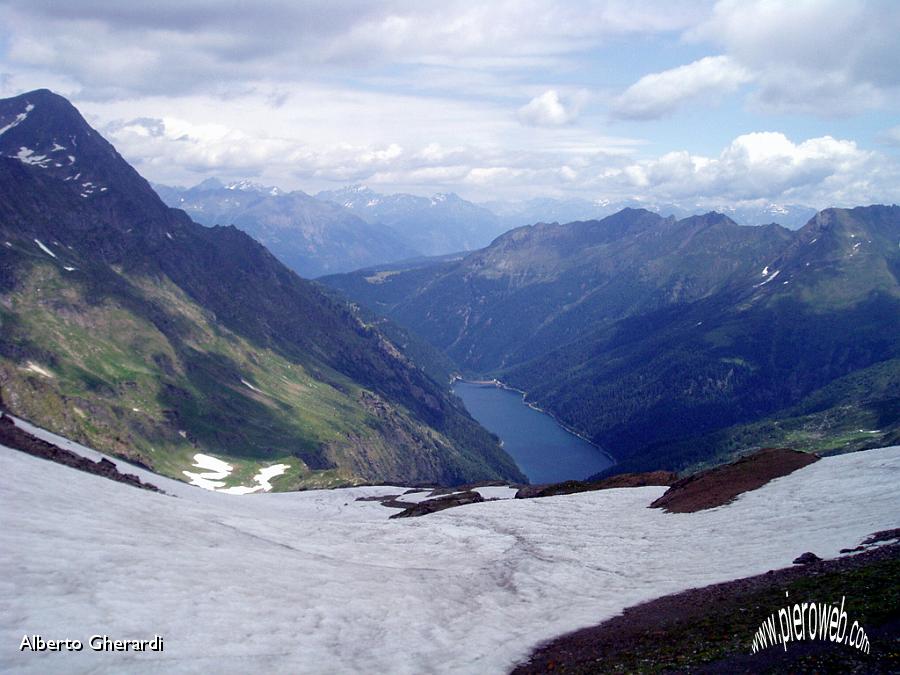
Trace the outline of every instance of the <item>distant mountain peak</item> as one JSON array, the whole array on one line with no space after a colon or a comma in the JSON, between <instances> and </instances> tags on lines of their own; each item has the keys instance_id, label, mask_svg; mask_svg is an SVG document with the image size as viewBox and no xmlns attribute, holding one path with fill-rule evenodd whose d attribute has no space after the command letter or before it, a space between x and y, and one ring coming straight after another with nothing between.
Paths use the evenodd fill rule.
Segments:
<instances>
[{"instance_id":1,"label":"distant mountain peak","mask_svg":"<svg viewBox=\"0 0 900 675\"><path fill-rule=\"evenodd\" d=\"M223 185L224 189L248 192L264 193L273 196L283 195L283 191L274 186L267 186L260 183L248 180L240 180Z\"/></svg>"},{"instance_id":2,"label":"distant mountain peak","mask_svg":"<svg viewBox=\"0 0 900 675\"><path fill-rule=\"evenodd\" d=\"M192 188L193 189L199 191L209 191L222 189L226 186L218 178L212 177L204 180Z\"/></svg>"},{"instance_id":3,"label":"distant mountain peak","mask_svg":"<svg viewBox=\"0 0 900 675\"><path fill-rule=\"evenodd\" d=\"M284 194L284 191L277 187L264 185L260 183L246 179L243 179L226 183L215 177L211 177L204 180L190 189L196 192L210 192L224 190L265 194L272 196L278 196Z\"/></svg>"}]
</instances>

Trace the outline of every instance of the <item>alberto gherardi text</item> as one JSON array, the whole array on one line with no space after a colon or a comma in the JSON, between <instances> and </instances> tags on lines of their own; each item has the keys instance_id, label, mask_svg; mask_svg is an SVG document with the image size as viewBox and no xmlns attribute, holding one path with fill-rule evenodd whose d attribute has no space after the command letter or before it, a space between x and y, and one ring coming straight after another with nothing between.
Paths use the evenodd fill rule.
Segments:
<instances>
[{"instance_id":1,"label":"alberto gherardi text","mask_svg":"<svg viewBox=\"0 0 900 675\"><path fill-rule=\"evenodd\" d=\"M92 635L86 642L76 639L47 639L40 635L23 635L18 651L46 652L73 651L82 651L86 648L98 652L118 652L127 651L142 652L147 651L160 652L164 651L164 641L162 636L156 635L149 639L115 639L107 635Z\"/></svg>"}]
</instances>

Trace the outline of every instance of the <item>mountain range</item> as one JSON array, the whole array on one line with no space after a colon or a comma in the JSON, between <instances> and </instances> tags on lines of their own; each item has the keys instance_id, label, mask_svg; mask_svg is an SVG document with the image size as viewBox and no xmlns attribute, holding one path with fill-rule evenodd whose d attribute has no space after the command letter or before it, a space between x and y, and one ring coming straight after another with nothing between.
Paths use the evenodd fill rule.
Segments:
<instances>
[{"instance_id":1,"label":"mountain range","mask_svg":"<svg viewBox=\"0 0 900 675\"><path fill-rule=\"evenodd\" d=\"M156 191L167 205L184 210L197 222L206 225L235 225L268 248L279 260L302 276L310 278L330 273L345 272L386 262L419 256L420 252L392 229L376 222L366 222L347 209L314 198L301 191L284 192L276 188L245 181L226 184L214 179L208 179L191 188L182 188L154 185Z\"/></svg>"},{"instance_id":2,"label":"mountain range","mask_svg":"<svg viewBox=\"0 0 900 675\"><path fill-rule=\"evenodd\" d=\"M232 485L277 462L288 468L276 481L276 489L394 480L448 484L501 477L525 480L494 437L472 420L460 402L418 368L387 338L345 303L290 271L254 239L232 226L206 227L164 204L151 187L65 99L44 89L0 101L0 387L4 404L15 413L54 431L181 479L208 454L230 463L233 473L223 484Z\"/></svg>"},{"instance_id":3,"label":"mountain range","mask_svg":"<svg viewBox=\"0 0 900 675\"><path fill-rule=\"evenodd\" d=\"M823 210L796 232L777 225L745 228L719 212L677 219L642 209L626 209L600 220L521 227L504 234L486 248L459 259L414 268L355 273L322 279L358 302L414 331L445 353L469 376L495 377L527 393L528 399L609 450L620 461L616 469L681 468L764 443L831 451L897 442L900 424L900 206Z\"/></svg>"},{"instance_id":4,"label":"mountain range","mask_svg":"<svg viewBox=\"0 0 900 675\"><path fill-rule=\"evenodd\" d=\"M432 257L481 249L509 229L540 222L567 222L600 218L627 208L644 208L663 215L687 216L705 212L700 204L650 203L633 200L624 201L538 198L517 202L498 201L476 204L451 193L424 197L402 193L385 195L359 184L317 194L314 198L300 190L290 192L246 180L225 183L212 177L190 188L152 185L166 205L186 211L195 221L209 226L234 224L255 238L295 272L309 278L357 270L420 257ZM802 226L816 211L809 207L761 203L745 203L716 207L744 226L777 223L794 230Z\"/></svg>"},{"instance_id":5,"label":"mountain range","mask_svg":"<svg viewBox=\"0 0 900 675\"><path fill-rule=\"evenodd\" d=\"M404 193L388 195L380 194L364 186L356 185L333 191L324 191L315 195L318 199L339 205L370 223L381 223L392 228L411 246L425 255L432 256L478 249L487 245L497 236L508 229L495 214L483 207L463 199L453 193L439 193L428 198Z\"/></svg>"},{"instance_id":6,"label":"mountain range","mask_svg":"<svg viewBox=\"0 0 900 675\"><path fill-rule=\"evenodd\" d=\"M518 202L502 201L485 202L481 205L497 214L507 229L542 222L557 222L562 223L597 219L613 214L626 208L642 208L664 216L673 215L677 218L703 214L712 210L727 215L740 225L752 226L776 223L790 229L800 229L816 212L815 208L799 205L784 205L761 201L740 202L736 204L718 204L712 207L697 203L650 202L635 199L621 200L598 199L593 201L581 198L556 199L552 198L534 198Z\"/></svg>"}]
</instances>

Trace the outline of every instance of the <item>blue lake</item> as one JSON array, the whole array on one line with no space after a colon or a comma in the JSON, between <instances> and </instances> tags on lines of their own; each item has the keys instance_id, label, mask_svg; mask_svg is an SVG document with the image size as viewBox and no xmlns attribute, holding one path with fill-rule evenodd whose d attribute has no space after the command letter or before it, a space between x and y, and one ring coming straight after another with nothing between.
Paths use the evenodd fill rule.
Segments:
<instances>
[{"instance_id":1,"label":"blue lake","mask_svg":"<svg viewBox=\"0 0 900 675\"><path fill-rule=\"evenodd\" d=\"M525 404L520 393L490 385L456 381L452 390L462 399L471 415L486 428L495 434L503 441L505 449L533 484L558 482L573 479L584 479L612 465L612 459L599 448L566 430L549 415L536 410Z\"/></svg>"}]
</instances>

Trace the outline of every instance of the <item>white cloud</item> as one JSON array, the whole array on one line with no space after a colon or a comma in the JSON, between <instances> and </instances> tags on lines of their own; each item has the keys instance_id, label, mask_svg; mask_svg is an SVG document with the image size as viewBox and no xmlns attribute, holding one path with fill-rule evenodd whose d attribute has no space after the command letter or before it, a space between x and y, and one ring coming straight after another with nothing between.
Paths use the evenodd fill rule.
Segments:
<instances>
[{"instance_id":1,"label":"white cloud","mask_svg":"<svg viewBox=\"0 0 900 675\"><path fill-rule=\"evenodd\" d=\"M668 153L656 158L640 161L605 174L603 182L612 187L652 196L657 199L695 199L703 201L731 202L757 199L808 204L820 206L888 201L896 198L897 169L882 155L861 149L854 142L825 136L794 143L783 134L775 132L758 132L737 136L716 158L694 155L685 151Z\"/></svg>"},{"instance_id":2,"label":"white cloud","mask_svg":"<svg viewBox=\"0 0 900 675\"><path fill-rule=\"evenodd\" d=\"M689 32L688 39L708 41L721 46L734 61L757 75L757 86L750 100L760 109L776 112L810 113L822 116L847 115L898 101L900 50L900 7L894 2L839 0L798 1L794 0L723 0L716 5L710 18Z\"/></svg>"},{"instance_id":3,"label":"white cloud","mask_svg":"<svg viewBox=\"0 0 900 675\"><path fill-rule=\"evenodd\" d=\"M705 10L694 2L656 0L638 5L617 0L559 3L552 0L493 0L477 3L453 0L438 4L395 0L349 0L344 2L263 0L254 3L212 2L205 0L158 0L150 4L89 0L66 5L52 0L9 0L0 9L0 34L7 33L9 63L18 68L67 76L82 86L81 98L114 98L137 94L202 91L228 94L244 85L264 81L296 82L309 79L311 69L359 75L388 63L419 67L451 67L468 71L497 71L523 70L557 63L613 36L679 31L696 23Z\"/></svg>"},{"instance_id":4,"label":"white cloud","mask_svg":"<svg viewBox=\"0 0 900 675\"><path fill-rule=\"evenodd\" d=\"M612 103L612 113L619 118L646 119L658 118L673 112L675 108L689 101L699 102L699 97L717 98L722 94L731 92L754 78L751 73L727 55L701 58L690 64L645 76L632 85Z\"/></svg>"},{"instance_id":5,"label":"white cloud","mask_svg":"<svg viewBox=\"0 0 900 675\"><path fill-rule=\"evenodd\" d=\"M687 42L710 43L722 52L688 64L643 76L611 103L613 117L633 119L654 119L667 115L682 104L707 102L709 98L736 92L742 85L750 84L748 100L754 110L773 113L810 114L822 117L838 117L887 106L900 106L900 39L900 5L894 2L862 2L851 0L720 0L707 18L683 33Z\"/></svg>"},{"instance_id":6,"label":"white cloud","mask_svg":"<svg viewBox=\"0 0 900 675\"><path fill-rule=\"evenodd\" d=\"M138 169L156 181L192 184L212 174L225 178L253 177L290 189L300 187L310 192L339 184L363 181L384 191L438 192L455 190L472 199L549 195L615 199L632 198L653 201L685 201L721 204L758 200L826 206L898 201L899 170L886 155L861 148L853 141L825 136L795 142L779 132L756 132L737 136L718 154L709 156L681 150L639 159L634 155L638 147L621 139L604 139L592 143L574 128L541 129L534 133L560 135L553 144L537 138L531 146L512 149L486 143L451 144L440 141L404 144L393 142L314 143L315 133L307 139L277 135L259 136L217 120L194 124L179 116L158 118L140 118L109 124L103 130L126 157L149 158L139 162ZM290 124L274 117L271 132Z\"/></svg>"},{"instance_id":7,"label":"white cloud","mask_svg":"<svg viewBox=\"0 0 900 675\"><path fill-rule=\"evenodd\" d=\"M579 100L575 100L566 105L561 101L557 91L551 89L535 97L528 103L518 110L518 118L524 124L532 126L561 126L572 122L578 115L580 108Z\"/></svg>"},{"instance_id":8,"label":"white cloud","mask_svg":"<svg viewBox=\"0 0 900 675\"><path fill-rule=\"evenodd\" d=\"M696 151L697 138L678 138L671 126L650 137L672 152L638 155L650 142L605 136L604 119L586 108L588 83L591 101L611 101L610 113L621 118L658 118L678 108L747 92L750 102L742 126L759 110L834 115L898 103L900 13L894 4L845 0L732 2L660 1L590 0L563 3L553 0L449 0L442 4L389 0L222 3L205 0L160 0L150 4L89 0L67 4L49 0L11 0L0 4L0 93L7 96L44 85L67 95L142 173L156 182L193 183L211 175L232 178L252 177L288 189L314 190L362 180L387 191L460 191L470 198L575 194L591 198L637 197L671 199L704 196L718 200L757 198L808 200L819 206L838 198L848 203L897 200L897 167L887 158L848 141L837 120L828 137L795 142L779 134L746 134L719 153ZM698 47L710 47L710 56L639 77L617 97L603 86L605 72L626 72L645 59L616 56L623 50L661 49L656 63ZM726 115L717 114L718 134L728 133ZM886 144L897 140L894 129L881 135ZM690 45L671 43L680 34Z\"/></svg>"}]
</instances>

